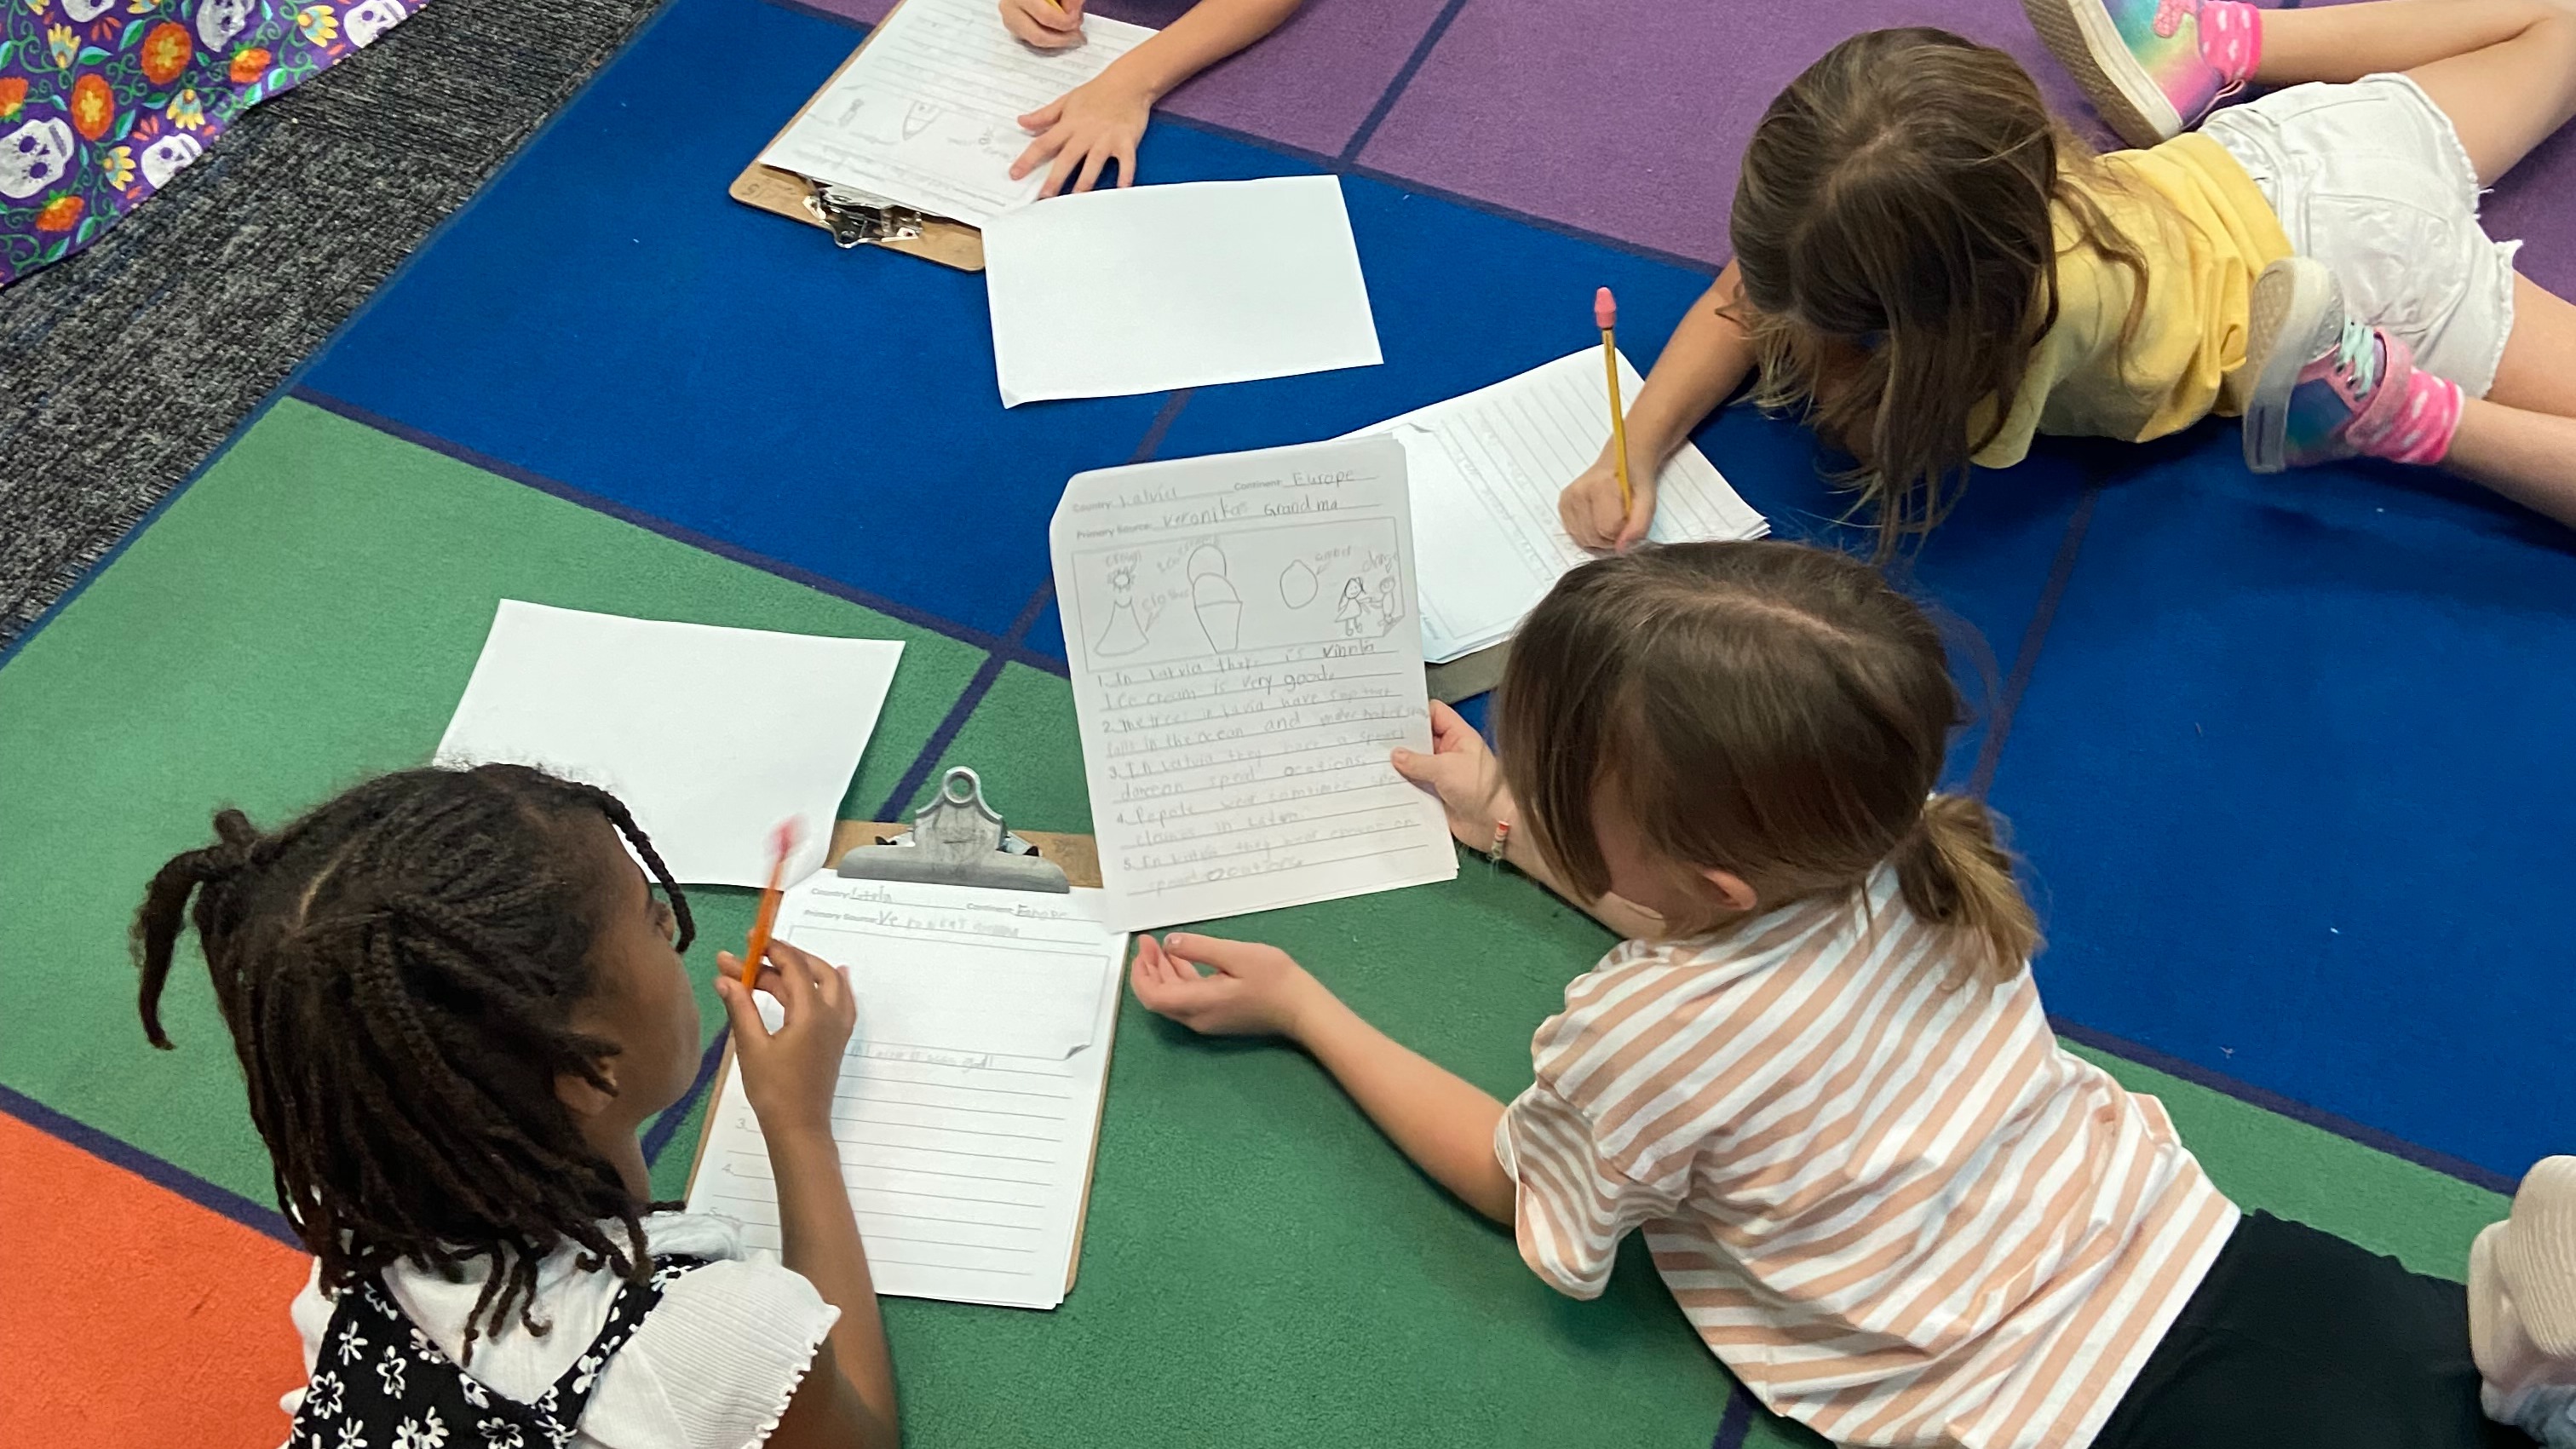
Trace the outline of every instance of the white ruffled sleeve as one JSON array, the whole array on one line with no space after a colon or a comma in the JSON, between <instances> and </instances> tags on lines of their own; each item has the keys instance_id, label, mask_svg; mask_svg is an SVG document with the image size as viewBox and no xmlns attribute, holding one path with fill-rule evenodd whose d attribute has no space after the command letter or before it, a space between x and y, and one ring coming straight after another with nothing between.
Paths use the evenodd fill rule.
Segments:
<instances>
[{"instance_id":1,"label":"white ruffled sleeve","mask_svg":"<svg viewBox=\"0 0 2576 1449\"><path fill-rule=\"evenodd\" d=\"M762 1253L738 1260L712 1262L674 1280L625 1346L610 1359L581 1427L581 1438L614 1449L748 1449L765 1441L798 1388L817 1349L840 1315L805 1278Z\"/></svg>"},{"instance_id":2,"label":"white ruffled sleeve","mask_svg":"<svg viewBox=\"0 0 2576 1449\"><path fill-rule=\"evenodd\" d=\"M322 1340L336 1305L321 1289L319 1279L319 1259L311 1264L306 1284L290 1303L290 1317L298 1333L306 1378L281 1397L280 1406L291 1421L298 1412L316 1368Z\"/></svg>"}]
</instances>

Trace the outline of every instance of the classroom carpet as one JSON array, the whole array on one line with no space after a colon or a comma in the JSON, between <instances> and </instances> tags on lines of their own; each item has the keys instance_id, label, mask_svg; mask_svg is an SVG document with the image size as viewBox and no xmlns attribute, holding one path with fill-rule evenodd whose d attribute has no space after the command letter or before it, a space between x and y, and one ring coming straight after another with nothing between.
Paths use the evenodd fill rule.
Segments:
<instances>
[{"instance_id":1,"label":"classroom carpet","mask_svg":"<svg viewBox=\"0 0 2576 1449\"><path fill-rule=\"evenodd\" d=\"M0 289L0 646L22 631L211 451L456 207L615 50L652 7L650 0L437 0L320 79L246 112L205 155L88 250Z\"/></svg>"},{"instance_id":2,"label":"classroom carpet","mask_svg":"<svg viewBox=\"0 0 2576 1449\"><path fill-rule=\"evenodd\" d=\"M1 1255L0 1362L35 1365L39 1392L0 1395L0 1442L274 1444L295 1365L282 1302L300 1276L202 972L173 979L170 1054L142 1044L121 933L143 880L227 802L268 821L433 748L500 598L679 619L903 640L906 655L842 813L885 819L921 799L942 765L973 764L1016 824L1079 831L1089 823L1043 536L1062 479L1086 467L1328 437L1586 346L1590 289L1616 287L1631 357L1646 362L1724 253L1722 210L1744 124L1778 82L1849 25L1927 20L2007 42L2050 77L2011 7L1654 7L1313 0L1281 38L1186 88L1140 157L1146 180L1341 174L1387 359L1382 367L1164 395L999 409L980 279L829 241L725 199L722 184L856 41L870 14L743 0L674 1L99 569L0 657L0 1173L15 1232ZM2015 471L1976 478L1959 513L1898 575L1943 616L1974 711L1948 772L2011 815L2052 943L2035 968L2067 1041L2167 1107L2227 1192L2450 1276L2532 1158L2576 1143L2556 942L2534 929L2567 875L2576 687L2550 666L2576 638L2576 556L2565 533L2440 479L2359 465L2255 480L2218 424L2145 448L2051 442ZM1127 1005L1121 1016L1079 1282L1051 1315L897 1301L888 1306L914 1445L1740 1445L1814 1442L1753 1410L1632 1251L1599 1302L1548 1293L1496 1232L1406 1166L1302 1056L1269 1045L1201 1042ZM1286 946L1390 1031L1501 1094L1526 1082L1528 1034L1608 939L1529 883L1469 859L1457 882L1210 925ZM1799 429L1730 408L1697 441L1784 536L1857 547ZM2533 221L2526 265L2567 283L2565 143L2493 199ZM647 1132L659 1191L682 1190L704 1107L695 1097ZM703 959L748 924L740 892L700 891Z\"/></svg>"}]
</instances>

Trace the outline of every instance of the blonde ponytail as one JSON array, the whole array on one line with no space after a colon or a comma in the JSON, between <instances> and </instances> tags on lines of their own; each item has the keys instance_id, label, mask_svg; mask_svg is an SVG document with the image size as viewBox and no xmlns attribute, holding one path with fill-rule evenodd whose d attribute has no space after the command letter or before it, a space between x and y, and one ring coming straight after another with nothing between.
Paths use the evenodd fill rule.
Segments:
<instances>
[{"instance_id":1,"label":"blonde ponytail","mask_svg":"<svg viewBox=\"0 0 2576 1449\"><path fill-rule=\"evenodd\" d=\"M1913 833L1899 847L1894 856L1901 894L1916 916L1947 928L1961 940L1961 963L1970 977L1982 983L2004 983L2020 973L2042 943L2036 916L2013 877L2011 856L1999 841L1998 822L1982 802L1967 796L1940 794L1930 798Z\"/></svg>"}]
</instances>

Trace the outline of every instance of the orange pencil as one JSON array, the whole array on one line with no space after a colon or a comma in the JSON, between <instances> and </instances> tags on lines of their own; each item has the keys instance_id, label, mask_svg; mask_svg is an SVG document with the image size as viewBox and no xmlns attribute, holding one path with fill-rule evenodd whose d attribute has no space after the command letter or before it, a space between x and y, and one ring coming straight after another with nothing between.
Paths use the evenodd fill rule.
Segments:
<instances>
[{"instance_id":1,"label":"orange pencil","mask_svg":"<svg viewBox=\"0 0 2576 1449\"><path fill-rule=\"evenodd\" d=\"M773 835L773 863L768 883L762 894L742 964L742 984L747 988L754 986L771 937L782 898L784 869L795 842L796 821L780 823Z\"/></svg>"},{"instance_id":2,"label":"orange pencil","mask_svg":"<svg viewBox=\"0 0 2576 1449\"><path fill-rule=\"evenodd\" d=\"M1611 290L1605 286L1597 289L1594 307L1596 323L1601 331L1611 419L1615 474L1624 514L1632 506L1633 498L1624 433L1624 411L1615 341L1616 304Z\"/></svg>"}]
</instances>

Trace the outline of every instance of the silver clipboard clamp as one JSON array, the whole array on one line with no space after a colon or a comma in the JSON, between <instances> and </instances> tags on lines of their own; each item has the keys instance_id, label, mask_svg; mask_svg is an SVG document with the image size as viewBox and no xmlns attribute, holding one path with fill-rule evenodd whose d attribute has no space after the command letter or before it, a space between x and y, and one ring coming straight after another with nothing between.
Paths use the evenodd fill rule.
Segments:
<instances>
[{"instance_id":1,"label":"silver clipboard clamp","mask_svg":"<svg viewBox=\"0 0 2576 1449\"><path fill-rule=\"evenodd\" d=\"M983 798L979 776L961 765L948 770L933 801L916 812L911 832L847 851L835 869L841 877L1069 894L1070 885L1063 868L1039 856L1036 847L1007 830L1004 820Z\"/></svg>"},{"instance_id":2,"label":"silver clipboard clamp","mask_svg":"<svg viewBox=\"0 0 2576 1449\"><path fill-rule=\"evenodd\" d=\"M927 219L920 211L858 189L808 178L810 190L804 201L807 209L823 222L837 246L844 249L891 241L920 239Z\"/></svg>"}]
</instances>

